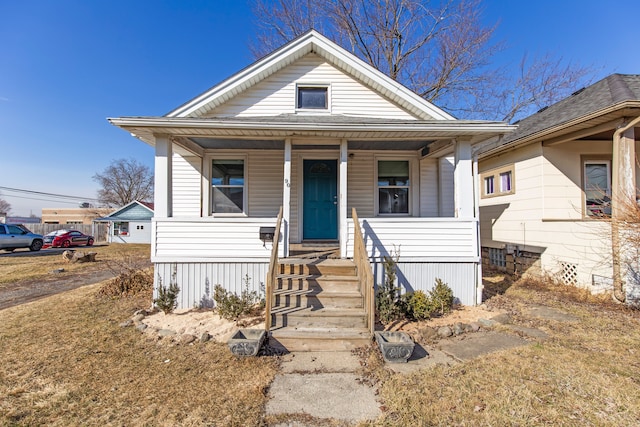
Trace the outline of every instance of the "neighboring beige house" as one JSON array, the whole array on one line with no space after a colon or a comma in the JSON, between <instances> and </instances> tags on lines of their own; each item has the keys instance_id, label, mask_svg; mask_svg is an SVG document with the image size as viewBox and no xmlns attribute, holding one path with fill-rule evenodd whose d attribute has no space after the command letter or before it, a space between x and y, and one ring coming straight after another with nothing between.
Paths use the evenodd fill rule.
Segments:
<instances>
[{"instance_id":1,"label":"neighboring beige house","mask_svg":"<svg viewBox=\"0 0 640 427\"><path fill-rule=\"evenodd\" d=\"M517 131L479 150L479 185L481 189L480 208L482 251L485 264L511 272L548 272L558 275L565 283L583 286L595 291L611 289L614 278L612 259L611 217L621 205L616 200L634 200L639 183L636 152L640 133L635 128L640 118L640 76L614 74L519 122ZM626 264L620 276L621 282L626 282L627 298L634 298L633 266Z\"/></svg>"},{"instance_id":2,"label":"neighboring beige house","mask_svg":"<svg viewBox=\"0 0 640 427\"><path fill-rule=\"evenodd\" d=\"M87 225L91 225L94 219L104 216L110 213L110 208L42 208L42 218L41 220L43 224L79 225L82 224Z\"/></svg>"},{"instance_id":3,"label":"neighboring beige house","mask_svg":"<svg viewBox=\"0 0 640 427\"><path fill-rule=\"evenodd\" d=\"M156 286L176 281L180 287L179 307L191 307L209 295L216 283L239 294L247 276L252 290L262 291L269 271L308 268L310 274L277 280L282 287L287 280L306 281L308 289L295 292L280 287L274 296L274 325L285 332L296 318L306 326L314 315L324 315L325 325L343 321L364 326L360 313L372 287L351 289L352 279L343 275L357 273L359 281L371 268L377 284L385 281L381 259L399 249L398 284L407 291L432 288L437 277L448 283L459 301L472 306L482 299L477 209L474 188L472 147L486 139L514 131L514 127L502 122L459 121L316 32L311 30L163 117L113 117L110 122L155 148L155 195L151 239L151 259L155 266ZM303 260L290 257L290 253L316 245L336 251L340 260ZM349 267L360 227L364 236L363 250L358 249L360 268ZM270 240L281 208L282 222L276 260ZM316 293L320 282L328 284L322 295L338 288L344 291L317 306L321 296ZM351 217L354 208L360 220L356 225ZM338 300L344 305L332 308L326 305Z\"/></svg>"}]
</instances>

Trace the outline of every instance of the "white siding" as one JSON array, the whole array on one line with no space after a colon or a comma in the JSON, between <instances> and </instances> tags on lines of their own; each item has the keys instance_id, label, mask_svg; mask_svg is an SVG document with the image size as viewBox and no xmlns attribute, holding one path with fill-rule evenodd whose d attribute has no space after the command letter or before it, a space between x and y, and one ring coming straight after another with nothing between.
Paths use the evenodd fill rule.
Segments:
<instances>
[{"instance_id":1,"label":"white siding","mask_svg":"<svg viewBox=\"0 0 640 427\"><path fill-rule=\"evenodd\" d=\"M348 162L348 185L347 192L348 198L347 211L347 216L351 217L352 208L356 208L358 217L371 217L375 215L375 191L376 185L374 173L374 155L372 151L355 151Z\"/></svg>"},{"instance_id":2,"label":"white siding","mask_svg":"<svg viewBox=\"0 0 640 427\"><path fill-rule=\"evenodd\" d=\"M283 200L282 194L283 190L284 152L282 151L259 150L261 151L253 151L249 153L249 167L247 180L248 186L248 212L251 217L276 217Z\"/></svg>"},{"instance_id":3,"label":"white siding","mask_svg":"<svg viewBox=\"0 0 640 427\"><path fill-rule=\"evenodd\" d=\"M147 244L151 242L151 221L129 221L129 232L127 236L117 235L119 236L111 236L111 241L118 243L145 243Z\"/></svg>"},{"instance_id":4,"label":"white siding","mask_svg":"<svg viewBox=\"0 0 640 427\"><path fill-rule=\"evenodd\" d=\"M438 200L439 196L438 191L439 186L438 173L438 164L436 159L426 158L420 160L420 217L438 217Z\"/></svg>"},{"instance_id":5,"label":"white siding","mask_svg":"<svg viewBox=\"0 0 640 427\"><path fill-rule=\"evenodd\" d=\"M439 217L454 217L455 208L454 197L454 171L455 167L454 162L454 157L443 157L445 158L440 158L438 175L439 177Z\"/></svg>"},{"instance_id":6,"label":"white siding","mask_svg":"<svg viewBox=\"0 0 640 427\"><path fill-rule=\"evenodd\" d=\"M390 255L395 251L399 251L401 260L408 261L464 261L473 262L477 260L476 220L466 220L430 218L379 218L360 218L363 235L369 256L374 259ZM347 253L348 258L353 256L353 221L349 221L349 239Z\"/></svg>"},{"instance_id":7,"label":"white siding","mask_svg":"<svg viewBox=\"0 0 640 427\"><path fill-rule=\"evenodd\" d=\"M155 234L154 253L151 254L153 262L179 262L198 261L207 262L221 259L240 260L247 259L268 260L271 252L271 243L264 244L259 238L259 227L275 227L276 217L275 217L271 219L239 218L165 219L153 219L152 238ZM282 244L279 251L282 253Z\"/></svg>"},{"instance_id":8,"label":"white siding","mask_svg":"<svg viewBox=\"0 0 640 427\"><path fill-rule=\"evenodd\" d=\"M178 308L185 309L196 307L213 307L213 294L215 285L220 284L227 290L239 295L245 287L245 281L248 275L249 290L257 292L260 296L264 298L266 277L268 270L268 262L227 262L223 263L207 262L197 263L178 262L174 263L155 263L154 298L157 297L157 290L159 283L159 278L163 285L168 286L173 279L180 289L178 296Z\"/></svg>"},{"instance_id":9,"label":"white siding","mask_svg":"<svg viewBox=\"0 0 640 427\"><path fill-rule=\"evenodd\" d=\"M270 76L244 92L237 95L208 114L207 117L249 116L264 116L295 113L296 83L330 84L330 109L331 114L340 114L402 119L416 119L412 115L325 61L320 57L314 54L308 54L294 63Z\"/></svg>"},{"instance_id":10,"label":"white siding","mask_svg":"<svg viewBox=\"0 0 640 427\"><path fill-rule=\"evenodd\" d=\"M173 216L178 217L196 217L201 216L201 202L202 198L201 193L201 158L194 156L182 156L178 154L174 154L173 159L172 179L173 193Z\"/></svg>"}]
</instances>

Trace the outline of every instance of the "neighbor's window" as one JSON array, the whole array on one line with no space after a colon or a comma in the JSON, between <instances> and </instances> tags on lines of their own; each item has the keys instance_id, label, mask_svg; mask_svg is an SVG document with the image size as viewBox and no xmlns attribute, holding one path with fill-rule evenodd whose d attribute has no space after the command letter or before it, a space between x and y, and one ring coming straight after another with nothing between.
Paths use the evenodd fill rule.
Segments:
<instances>
[{"instance_id":1,"label":"neighbor's window","mask_svg":"<svg viewBox=\"0 0 640 427\"><path fill-rule=\"evenodd\" d=\"M129 235L129 223L127 222L114 222L113 229L113 235L116 236L125 236Z\"/></svg>"},{"instance_id":2,"label":"neighbor's window","mask_svg":"<svg viewBox=\"0 0 640 427\"><path fill-rule=\"evenodd\" d=\"M409 169L409 161L392 161L378 161L378 192L379 214L409 214L409 192L410 188Z\"/></svg>"},{"instance_id":3,"label":"neighbor's window","mask_svg":"<svg viewBox=\"0 0 640 427\"><path fill-rule=\"evenodd\" d=\"M515 193L514 169L514 164L487 171L481 174L481 181L483 185L482 197L484 198L501 196Z\"/></svg>"},{"instance_id":4,"label":"neighbor's window","mask_svg":"<svg viewBox=\"0 0 640 427\"><path fill-rule=\"evenodd\" d=\"M494 194L494 176L489 176L484 178L484 190L485 188L484 194L486 195L490 195Z\"/></svg>"},{"instance_id":5,"label":"neighbor's window","mask_svg":"<svg viewBox=\"0 0 640 427\"><path fill-rule=\"evenodd\" d=\"M296 109L303 109L328 110L328 87L324 86L297 86L297 94Z\"/></svg>"},{"instance_id":6,"label":"neighbor's window","mask_svg":"<svg viewBox=\"0 0 640 427\"><path fill-rule=\"evenodd\" d=\"M241 159L214 159L212 162L212 171L211 176L212 192L211 209L212 213L244 213L245 174L244 167L246 162Z\"/></svg>"},{"instance_id":7,"label":"neighbor's window","mask_svg":"<svg viewBox=\"0 0 640 427\"><path fill-rule=\"evenodd\" d=\"M611 216L611 175L610 162L605 160L584 161L584 181L585 203L585 211L588 216Z\"/></svg>"}]
</instances>

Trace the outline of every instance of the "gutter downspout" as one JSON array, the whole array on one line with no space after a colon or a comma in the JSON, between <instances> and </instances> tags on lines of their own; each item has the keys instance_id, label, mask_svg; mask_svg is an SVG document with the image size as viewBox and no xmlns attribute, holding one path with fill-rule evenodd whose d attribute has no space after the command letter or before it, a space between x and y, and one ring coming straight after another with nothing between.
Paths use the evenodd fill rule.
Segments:
<instances>
[{"instance_id":1,"label":"gutter downspout","mask_svg":"<svg viewBox=\"0 0 640 427\"><path fill-rule=\"evenodd\" d=\"M478 155L476 152L473 156L472 172L473 180L474 210L474 214L476 225L476 237L477 243L476 247L478 262L477 268L476 289L476 305L482 304L482 300L483 286L481 249L480 230L479 192L478 173Z\"/></svg>"},{"instance_id":2,"label":"gutter downspout","mask_svg":"<svg viewBox=\"0 0 640 427\"><path fill-rule=\"evenodd\" d=\"M614 168L617 164L616 171L613 177L612 200L612 248L613 286L613 296L615 300L622 303L626 302L625 285L625 281L622 277L621 261L621 246L619 224L622 211L620 203L627 202L629 197L635 198L635 194L632 195L620 188L619 170L620 166L620 139L621 135L636 124L640 122L640 116L632 120L624 126L615 131L613 137L613 147L612 149ZM635 165L630 166L635 168Z\"/></svg>"}]
</instances>

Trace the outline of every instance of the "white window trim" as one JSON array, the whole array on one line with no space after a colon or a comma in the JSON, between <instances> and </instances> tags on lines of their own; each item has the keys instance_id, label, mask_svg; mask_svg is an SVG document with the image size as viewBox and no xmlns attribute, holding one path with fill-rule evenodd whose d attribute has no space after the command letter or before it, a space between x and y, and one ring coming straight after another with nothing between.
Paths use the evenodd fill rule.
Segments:
<instances>
[{"instance_id":1,"label":"white window trim","mask_svg":"<svg viewBox=\"0 0 640 427\"><path fill-rule=\"evenodd\" d=\"M375 215L381 217L407 217L414 216L414 208L417 208L417 202L414 198L414 194L417 194L417 181L420 177L416 177L417 172L415 162L415 158L403 156L387 156L381 155L379 156L374 156L374 203ZM407 161L409 168L409 177L410 183L408 187L408 213L380 213L379 208L379 197L378 174L378 165L379 161ZM399 186L399 188L404 188L407 186Z\"/></svg>"},{"instance_id":2,"label":"white window trim","mask_svg":"<svg viewBox=\"0 0 640 427\"><path fill-rule=\"evenodd\" d=\"M295 86L294 101L295 113L314 114L326 114L331 113L332 100L331 91L331 84L327 83L308 82L297 82ZM305 88L327 88L327 109L298 108L298 90L300 87Z\"/></svg>"},{"instance_id":3,"label":"white window trim","mask_svg":"<svg viewBox=\"0 0 640 427\"><path fill-rule=\"evenodd\" d=\"M206 177L206 184L205 182L206 191L203 191L203 202L204 212L206 217L248 217L248 210L249 174L248 176L249 166L249 156L246 154L235 154L226 152L228 153L210 153L205 156L205 168L204 172ZM244 175L243 198L243 213L216 213L212 212L213 192L212 193L211 175L212 173L211 168L213 160L244 160Z\"/></svg>"}]
</instances>

